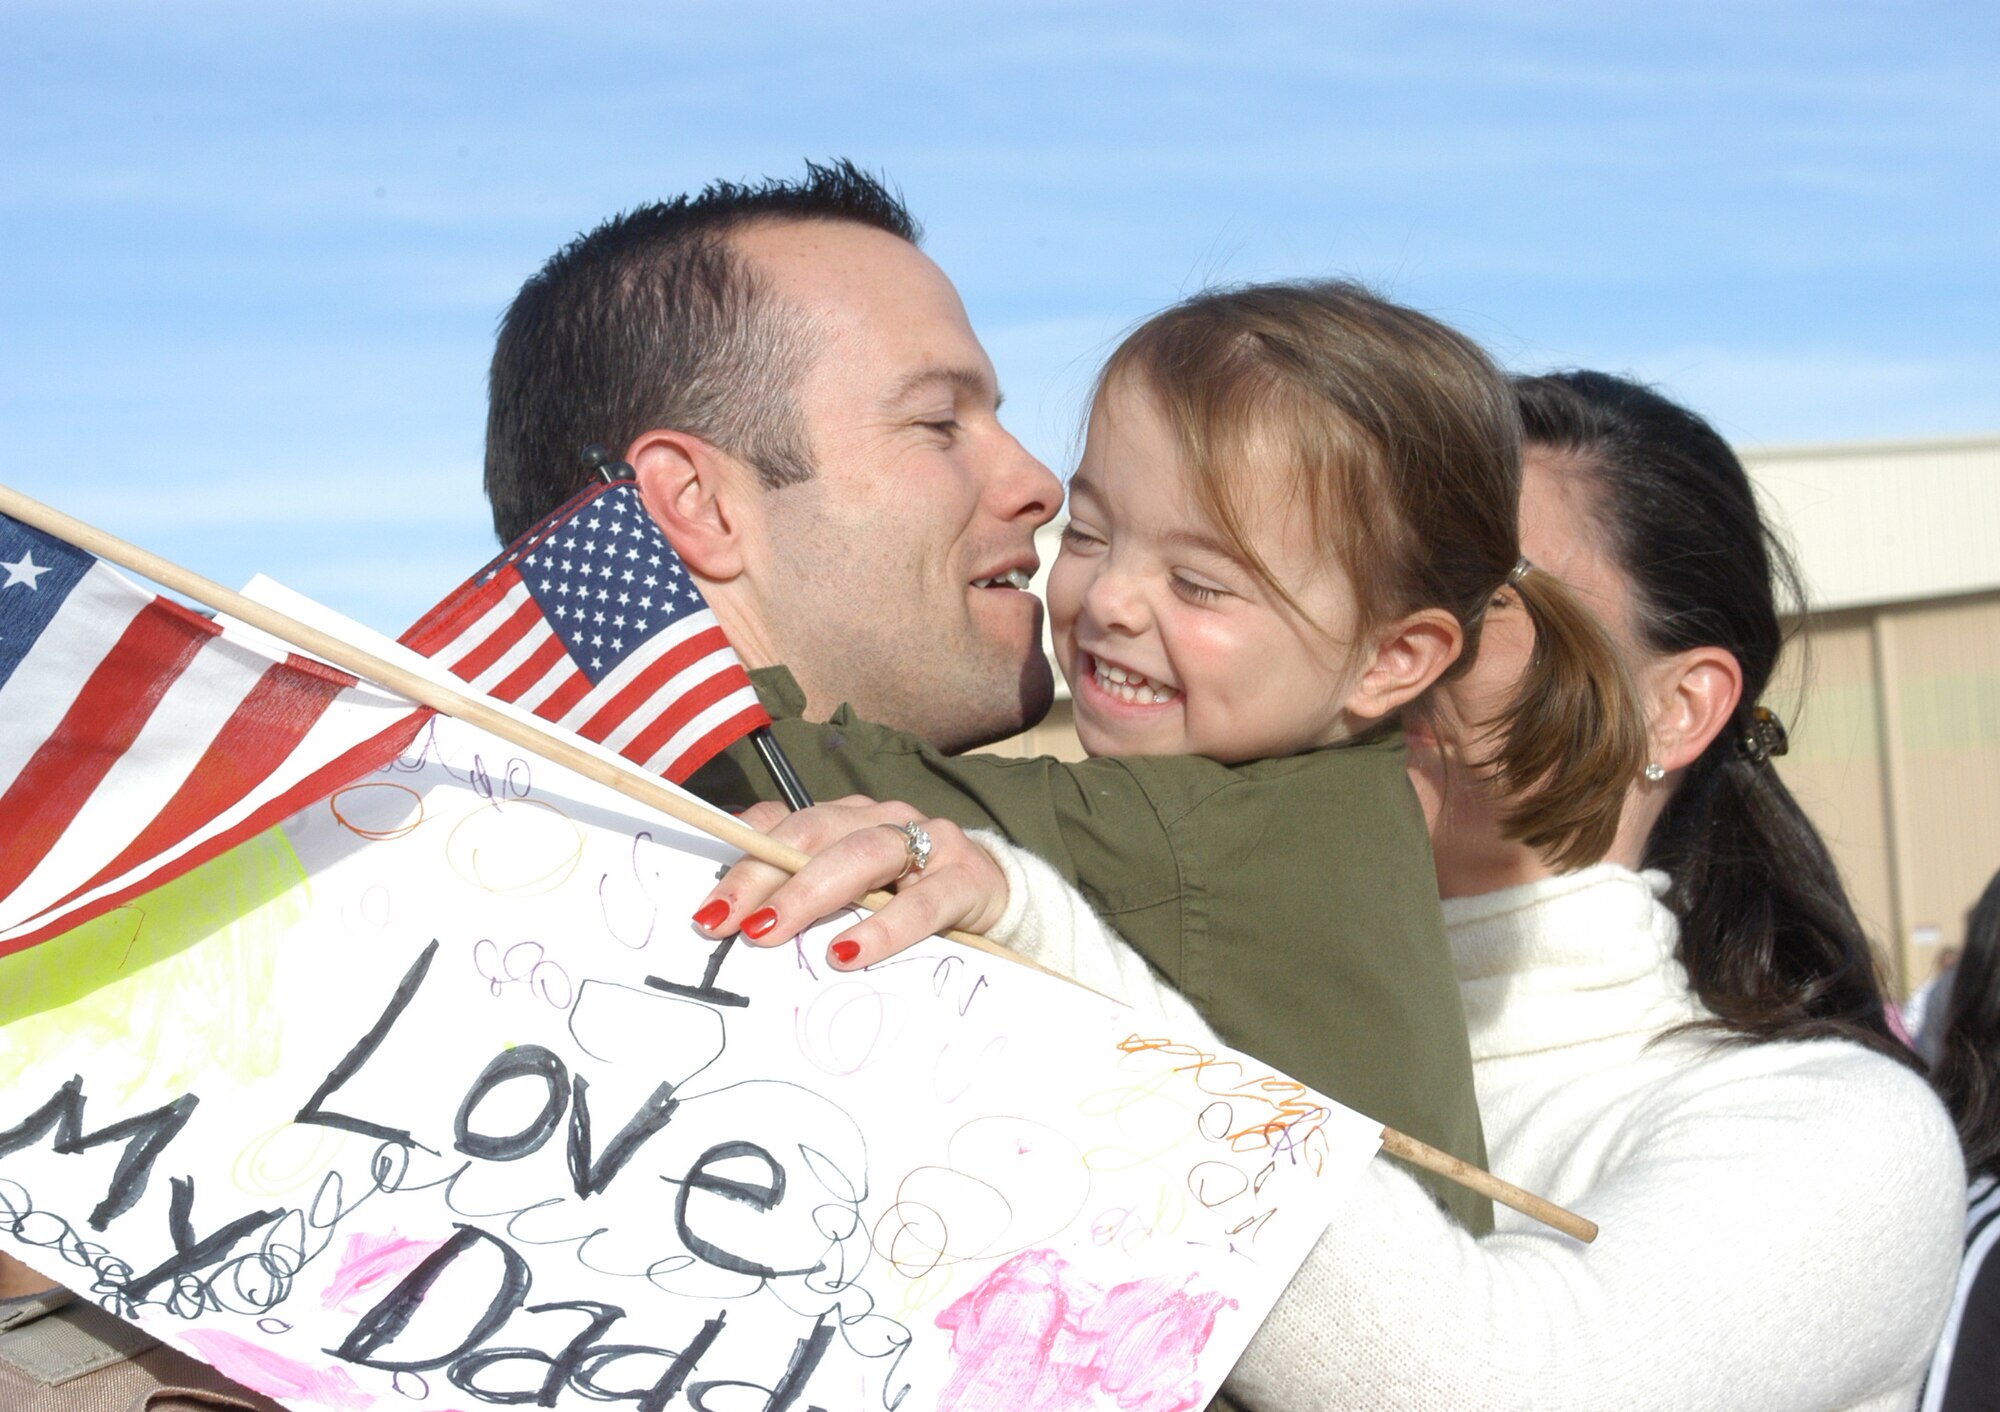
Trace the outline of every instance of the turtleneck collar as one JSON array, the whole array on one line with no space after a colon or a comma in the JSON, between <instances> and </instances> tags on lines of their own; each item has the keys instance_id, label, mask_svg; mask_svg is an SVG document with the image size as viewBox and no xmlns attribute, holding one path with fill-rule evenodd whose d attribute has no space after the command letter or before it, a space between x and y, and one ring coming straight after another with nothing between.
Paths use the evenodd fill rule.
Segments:
<instances>
[{"instance_id":1,"label":"turtleneck collar","mask_svg":"<svg viewBox=\"0 0 2000 1412\"><path fill-rule=\"evenodd\" d=\"M1708 1014L1688 990L1685 973L1675 957L1678 924L1661 900L1669 880L1660 872L1639 873L1608 863L1486 894L1445 901L1444 913L1475 1061L1551 1050L1628 1034L1649 1034Z\"/></svg>"}]
</instances>

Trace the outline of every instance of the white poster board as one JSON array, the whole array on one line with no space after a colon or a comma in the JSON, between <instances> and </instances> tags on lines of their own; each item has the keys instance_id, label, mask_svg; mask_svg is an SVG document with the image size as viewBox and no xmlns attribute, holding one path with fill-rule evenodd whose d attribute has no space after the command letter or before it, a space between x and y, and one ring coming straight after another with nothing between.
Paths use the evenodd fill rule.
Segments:
<instances>
[{"instance_id":1,"label":"white poster board","mask_svg":"<svg viewBox=\"0 0 2000 1412\"><path fill-rule=\"evenodd\" d=\"M520 1405L656 1409L1199 1408L1210 1396L1371 1154L1380 1129L1239 1056L1150 1031L1136 1013L1029 969L936 940L859 975L823 967L824 927L783 949L715 948L687 920L730 850L467 726L439 720L409 757L191 875L67 935L0 962L0 1248L290 1407L382 1411Z\"/></svg>"}]
</instances>

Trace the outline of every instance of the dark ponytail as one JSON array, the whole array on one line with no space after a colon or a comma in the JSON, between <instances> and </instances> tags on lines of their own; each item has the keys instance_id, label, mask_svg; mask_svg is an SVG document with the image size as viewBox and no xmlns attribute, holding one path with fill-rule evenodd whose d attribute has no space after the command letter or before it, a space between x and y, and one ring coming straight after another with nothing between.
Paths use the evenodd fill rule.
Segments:
<instances>
[{"instance_id":1,"label":"dark ponytail","mask_svg":"<svg viewBox=\"0 0 2000 1412\"><path fill-rule=\"evenodd\" d=\"M1990 881L1969 916L1962 956L1952 974L1950 996L1941 1020L1942 1036L1932 1082L1954 1116L1970 1173L2000 1176L2000 873Z\"/></svg>"},{"instance_id":2,"label":"dark ponytail","mask_svg":"<svg viewBox=\"0 0 2000 1412\"><path fill-rule=\"evenodd\" d=\"M1569 372L1515 382L1530 453L1553 454L1587 485L1606 548L1631 585L1637 646L1652 655L1716 645L1734 654L1743 672L1743 696L1734 719L1688 767L1646 844L1644 863L1672 879L1667 901L1680 919L1679 955L1697 995L1726 1029L1755 1040L1843 1037L1917 1067L1917 1062L1891 1030L1875 958L1822 839L1765 757L1755 712L1783 646L1776 589L1799 603L1797 571L1762 519L1747 475L1731 449L1703 419L1643 387L1597 372Z\"/></svg>"}]
</instances>

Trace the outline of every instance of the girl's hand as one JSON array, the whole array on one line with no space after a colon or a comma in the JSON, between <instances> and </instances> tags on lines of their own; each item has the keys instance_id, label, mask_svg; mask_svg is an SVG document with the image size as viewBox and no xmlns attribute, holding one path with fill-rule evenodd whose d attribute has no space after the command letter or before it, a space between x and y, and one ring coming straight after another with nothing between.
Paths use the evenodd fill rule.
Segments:
<instances>
[{"instance_id":1,"label":"girl's hand","mask_svg":"<svg viewBox=\"0 0 2000 1412\"><path fill-rule=\"evenodd\" d=\"M745 857L724 874L692 918L699 929L716 937L736 930L753 945L774 946L789 940L816 920L850 905L871 889L893 887L896 895L886 907L839 934L828 946L828 962L838 970L856 970L898 953L926 937L953 927L983 933L1000 921L1010 897L1005 877L987 852L950 821L927 818L907 804L878 802L856 795L793 813L774 803L757 804L740 816L744 821L814 857L796 876ZM913 821L928 831L933 847L922 871L909 871L909 842L898 826Z\"/></svg>"}]
</instances>

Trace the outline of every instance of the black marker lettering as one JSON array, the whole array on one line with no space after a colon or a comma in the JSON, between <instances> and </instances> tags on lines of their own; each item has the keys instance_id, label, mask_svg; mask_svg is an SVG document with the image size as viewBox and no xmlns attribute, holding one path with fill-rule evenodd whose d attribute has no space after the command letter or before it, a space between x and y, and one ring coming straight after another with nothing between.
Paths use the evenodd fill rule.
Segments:
<instances>
[{"instance_id":1,"label":"black marker lettering","mask_svg":"<svg viewBox=\"0 0 2000 1412\"><path fill-rule=\"evenodd\" d=\"M570 1384L587 1398L600 1401L633 1400L637 1412L663 1412L679 1394L685 1382L723 1330L726 1315L721 1311L704 1323L701 1330L685 1348L671 1355L667 1370L650 1388L623 1390L607 1388L598 1380L601 1374L627 1357L667 1356L666 1351L637 1345L611 1345L593 1350L574 1375Z\"/></svg>"},{"instance_id":2,"label":"black marker lettering","mask_svg":"<svg viewBox=\"0 0 2000 1412\"><path fill-rule=\"evenodd\" d=\"M711 1381L695 1384L689 1390L689 1404L699 1412L714 1412L705 1399L711 1390L723 1388L753 1388L767 1393L762 1412L787 1412L799 1399L807 1382L823 1357L835 1331L822 1314L810 1336L797 1341L792 1359L776 1386L766 1390L761 1385L738 1381ZM809 1412L824 1412L815 1406Z\"/></svg>"},{"instance_id":3,"label":"black marker lettering","mask_svg":"<svg viewBox=\"0 0 2000 1412\"><path fill-rule=\"evenodd\" d=\"M725 937L712 950L700 985L691 987L650 975L644 980L647 985L665 992L722 1006L747 1007L749 1001L747 996L717 987L715 983L722 965L733 944L733 938Z\"/></svg>"},{"instance_id":4,"label":"black marker lettering","mask_svg":"<svg viewBox=\"0 0 2000 1412\"><path fill-rule=\"evenodd\" d=\"M415 1142L410 1132L338 1113L323 1111L322 1105L331 1095L357 1074L381 1045L422 984L440 944L434 939L406 972L389 1003L372 1028L358 1041L328 1075L293 1120L339 1129L435 1152Z\"/></svg>"},{"instance_id":5,"label":"black marker lettering","mask_svg":"<svg viewBox=\"0 0 2000 1412\"><path fill-rule=\"evenodd\" d=\"M421 1372L442 1367L493 1336L525 1299L532 1279L527 1261L503 1241L478 1228L460 1224L452 1238L418 1264L386 1295L362 1317L339 1347L325 1351L340 1359L391 1372ZM499 1250L503 1263L500 1280L488 1307L457 1346L439 1356L403 1361L376 1358L379 1349L402 1333L443 1271L478 1241L486 1241Z\"/></svg>"},{"instance_id":6,"label":"black marker lettering","mask_svg":"<svg viewBox=\"0 0 2000 1412\"><path fill-rule=\"evenodd\" d=\"M176 1254L145 1274L123 1281L118 1287L120 1295L136 1303L161 1282L167 1282L226 1259L240 1241L251 1232L283 1215L281 1211L260 1211L239 1218L202 1240L195 1239L191 1217L194 1192L193 1178L171 1178L169 1230Z\"/></svg>"},{"instance_id":7,"label":"black marker lettering","mask_svg":"<svg viewBox=\"0 0 2000 1412\"><path fill-rule=\"evenodd\" d=\"M181 1131L199 1100L192 1092L146 1113L118 1122L91 1134L83 1131L84 1096L80 1074L63 1085L44 1105L17 1126L0 1134L0 1158L30 1145L55 1130L54 1152L71 1156L105 1143L129 1138L103 1198L89 1216L89 1225L102 1232L111 1220L129 1210L145 1192L151 1168L162 1150Z\"/></svg>"},{"instance_id":8,"label":"black marker lettering","mask_svg":"<svg viewBox=\"0 0 2000 1412\"><path fill-rule=\"evenodd\" d=\"M532 1306L525 1312L533 1314L573 1309L590 1315L586 1327L554 1357L530 1347L506 1347L480 1351L455 1362L446 1374L451 1383L481 1401L503 1404L533 1403L543 1407L554 1407L558 1396L598 1341L626 1313L621 1307L590 1301L565 1301ZM520 1361L542 1364L546 1369L537 1389L480 1387L477 1382L479 1374L496 1365Z\"/></svg>"},{"instance_id":9,"label":"black marker lettering","mask_svg":"<svg viewBox=\"0 0 2000 1412\"><path fill-rule=\"evenodd\" d=\"M667 1125L678 1106L672 1083L661 1083L609 1143L601 1157L593 1159L590 1113L587 1098L589 1084L582 1075L574 1076L568 1147L569 1167L575 1192L585 1198L602 1192L648 1138Z\"/></svg>"},{"instance_id":10,"label":"black marker lettering","mask_svg":"<svg viewBox=\"0 0 2000 1412\"><path fill-rule=\"evenodd\" d=\"M568 1072L558 1056L540 1045L523 1045L494 1057L474 1082L458 1109L454 1122L455 1149L471 1157L498 1162L515 1160L537 1151L559 1127L568 1101ZM518 1078L540 1079L547 1092L542 1110L530 1124L515 1133L496 1136L472 1131L471 1120L478 1106L492 1090L502 1084Z\"/></svg>"},{"instance_id":11,"label":"black marker lettering","mask_svg":"<svg viewBox=\"0 0 2000 1412\"><path fill-rule=\"evenodd\" d=\"M674 1216L677 1233L690 1254L721 1269L762 1278L813 1273L825 1267L820 1264L783 1271L728 1252L696 1235L689 1226L687 1215L690 1198L695 1191L705 1191L752 1207L760 1212L772 1209L783 1199L786 1185L785 1169L763 1148L748 1141L732 1141L712 1146L697 1159L679 1186ZM764 1163L772 1177L765 1185L753 1185L709 1172L710 1165L748 1156Z\"/></svg>"}]
</instances>

